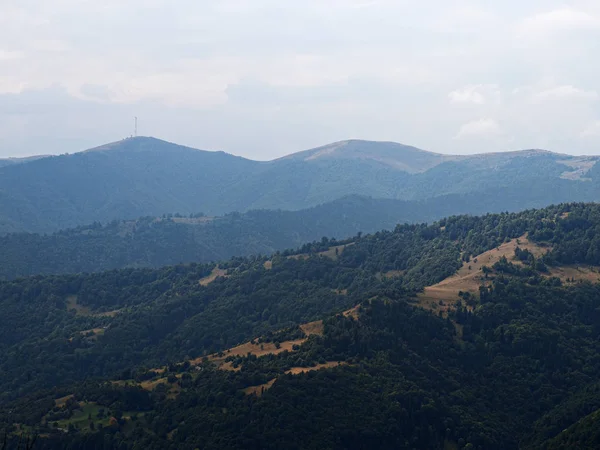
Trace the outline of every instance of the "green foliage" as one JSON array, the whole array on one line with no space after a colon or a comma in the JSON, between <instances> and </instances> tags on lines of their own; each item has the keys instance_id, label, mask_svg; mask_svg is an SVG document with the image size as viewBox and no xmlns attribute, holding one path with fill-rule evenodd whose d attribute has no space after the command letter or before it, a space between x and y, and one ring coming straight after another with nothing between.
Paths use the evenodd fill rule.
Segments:
<instances>
[{"instance_id":1,"label":"green foliage","mask_svg":"<svg viewBox=\"0 0 600 450\"><path fill-rule=\"evenodd\" d=\"M264 268L265 257L235 258L219 265L229 272L204 286L199 283L215 266L193 264L157 269L128 269L87 275L39 276L0 283L0 373L0 427L15 437L17 424L43 436L36 445L41 449L121 449L314 448L487 449L594 448L598 441L596 422L600 399L600 283L564 283L539 269L567 263L593 263L600 206L568 203L543 210L472 217L454 216L430 225L400 225L393 231L356 236L333 259L318 254L339 242L323 239L301 248L303 255L290 251L273 256L271 269ZM462 292L457 310L444 318L413 306L415 292L454 273L464 260L526 234L549 251L539 259L519 248L514 259L503 258L492 267L478 297ZM300 337L298 324L324 318L324 336L312 336L299 348L258 358L254 355L229 357L238 371L218 371L211 362L176 364L259 337L276 342ZM332 367L300 374L287 373L293 368L309 368L328 362ZM276 380L259 395L246 395L242 390ZM100 327L105 331L93 338L80 332ZM154 391L143 390L136 384L153 379ZM357 305L359 318L338 314ZM74 394L63 406L56 406L54 399ZM380 275L391 269L397 272L392 279ZM149 369L164 366L166 371L158 375Z\"/></svg>"}]
</instances>

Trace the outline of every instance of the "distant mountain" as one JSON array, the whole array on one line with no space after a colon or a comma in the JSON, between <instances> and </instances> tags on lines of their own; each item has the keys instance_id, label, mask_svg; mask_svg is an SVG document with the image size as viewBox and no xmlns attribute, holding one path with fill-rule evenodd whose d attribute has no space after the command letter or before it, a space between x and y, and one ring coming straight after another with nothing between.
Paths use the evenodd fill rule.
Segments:
<instances>
[{"instance_id":1,"label":"distant mountain","mask_svg":"<svg viewBox=\"0 0 600 450\"><path fill-rule=\"evenodd\" d=\"M49 156L47 155L41 155L37 156L33 156L18 158L19 157L4 158L0 158L0 167L1 167L18 164L29 162L39 159L44 158Z\"/></svg>"},{"instance_id":2,"label":"distant mountain","mask_svg":"<svg viewBox=\"0 0 600 450\"><path fill-rule=\"evenodd\" d=\"M516 192L507 209L521 209L533 203L539 206L559 201L596 201L600 196L600 170L596 167L597 157L577 157L536 150L467 156L441 155L394 143L352 140L340 142L267 162L253 161L221 152L202 151L147 137L127 139L80 153L36 159L25 164L11 164L0 168L0 233L21 231L48 232L98 221L102 222L175 212L186 214L201 211L209 215L221 215L233 211L243 212L253 209L304 209L351 195L362 195L378 198L420 201L447 195L487 195L488 210L497 210L497 205L490 202L505 188Z\"/></svg>"},{"instance_id":3,"label":"distant mountain","mask_svg":"<svg viewBox=\"0 0 600 450\"><path fill-rule=\"evenodd\" d=\"M497 189L492 192L462 195L454 194L421 201L408 201L350 196L308 209L295 211L254 210L244 213L233 213L218 217L184 217L180 215L161 217L146 217L133 220L116 220L104 225L97 223L59 231L48 235L32 233L12 233L0 237L0 280L30 275L91 272L130 267L159 267L181 263L204 263L228 259L235 256L268 255L281 250L298 247L324 237L342 239L386 229L393 230L397 224L427 222L458 214L483 214L489 212L515 211L514 204L521 204L524 208L543 207L549 198L559 204L569 197L560 191L549 196L543 186L532 186L526 201L522 199L522 192L518 189Z\"/></svg>"}]
</instances>

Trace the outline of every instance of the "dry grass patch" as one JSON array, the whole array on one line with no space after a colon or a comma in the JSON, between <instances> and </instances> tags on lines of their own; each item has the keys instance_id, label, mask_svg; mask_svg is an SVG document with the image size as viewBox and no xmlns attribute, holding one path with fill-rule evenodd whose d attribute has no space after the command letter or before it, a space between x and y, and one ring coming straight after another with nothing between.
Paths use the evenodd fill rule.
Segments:
<instances>
[{"instance_id":1,"label":"dry grass patch","mask_svg":"<svg viewBox=\"0 0 600 450\"><path fill-rule=\"evenodd\" d=\"M349 244L330 247L327 251L319 252L319 255L329 258L333 260L337 260L338 256L344 251L346 247L352 245L353 243Z\"/></svg>"},{"instance_id":2,"label":"dry grass patch","mask_svg":"<svg viewBox=\"0 0 600 450\"><path fill-rule=\"evenodd\" d=\"M553 267L549 268L549 272L550 276L557 277L566 283L575 283L581 281L586 281L594 283L600 283L600 267L594 266L587 266L583 265L581 266L569 266Z\"/></svg>"},{"instance_id":3,"label":"dry grass patch","mask_svg":"<svg viewBox=\"0 0 600 450\"><path fill-rule=\"evenodd\" d=\"M503 244L499 247L483 253L473 258L468 262L464 262L461 268L453 275L434 285L425 288L423 293L417 295L418 306L436 312L441 311L444 315L456 305L459 292L468 292L474 295L478 295L480 286L488 282L482 270L484 266L491 267L503 257L505 257L514 264L521 265L520 261L513 260L515 249L519 247L524 250L528 250L537 258L542 256L549 251L550 247L544 247L532 242L530 242L526 235Z\"/></svg>"},{"instance_id":4,"label":"dry grass patch","mask_svg":"<svg viewBox=\"0 0 600 450\"><path fill-rule=\"evenodd\" d=\"M65 406L68 401L69 400L75 397L73 396L75 395L71 394L57 399L55 399L55 406L57 407L61 407Z\"/></svg>"},{"instance_id":5,"label":"dry grass patch","mask_svg":"<svg viewBox=\"0 0 600 450\"><path fill-rule=\"evenodd\" d=\"M113 317L117 315L122 310L116 310L112 311L95 313L89 307L82 305L78 304L78 298L75 294L67 297L67 311L75 310L75 314L79 316L98 317Z\"/></svg>"},{"instance_id":6,"label":"dry grass patch","mask_svg":"<svg viewBox=\"0 0 600 450\"><path fill-rule=\"evenodd\" d=\"M216 278L221 277L226 277L227 275L227 270L224 269L220 269L217 265L211 272L211 274L199 280L199 284L203 286L206 286L213 282Z\"/></svg>"},{"instance_id":7,"label":"dry grass patch","mask_svg":"<svg viewBox=\"0 0 600 450\"><path fill-rule=\"evenodd\" d=\"M220 353L209 355L207 359L217 365L217 367L223 370L240 370L233 367L232 363L224 361L230 356L237 357L237 356L244 357L249 354L261 357L270 354L276 355L285 351L294 351L293 348L296 345L300 345L306 341L306 338L282 342L278 349L275 343L269 342L259 344L252 341L224 351ZM191 365L199 365L205 358L201 357L190 361Z\"/></svg>"},{"instance_id":8,"label":"dry grass patch","mask_svg":"<svg viewBox=\"0 0 600 450\"><path fill-rule=\"evenodd\" d=\"M247 388L243 390L246 395L250 395L254 394L258 396L259 397L267 390L272 387L272 386L277 379L278 378L274 378L266 383L256 386L252 386Z\"/></svg>"},{"instance_id":9,"label":"dry grass patch","mask_svg":"<svg viewBox=\"0 0 600 450\"><path fill-rule=\"evenodd\" d=\"M314 334L315 335L322 336L324 328L322 319L318 321L312 322L306 324L300 325L301 330L302 330L307 337Z\"/></svg>"},{"instance_id":10,"label":"dry grass patch","mask_svg":"<svg viewBox=\"0 0 600 450\"><path fill-rule=\"evenodd\" d=\"M263 267L267 270L271 270L273 266L273 265L272 261L269 260L264 262Z\"/></svg>"},{"instance_id":11,"label":"dry grass patch","mask_svg":"<svg viewBox=\"0 0 600 450\"><path fill-rule=\"evenodd\" d=\"M308 372L337 367L348 365L348 363L341 361L333 361L329 362L323 363L312 367L294 367L286 371L285 373L295 375Z\"/></svg>"},{"instance_id":12,"label":"dry grass patch","mask_svg":"<svg viewBox=\"0 0 600 450\"><path fill-rule=\"evenodd\" d=\"M258 343L255 338L251 341L218 353L212 354L207 356L208 361L213 362L220 370L236 371L240 370L240 367L234 367L231 361L227 362L226 359L230 357L245 357L249 355L260 357L272 354L276 355L285 351L292 352L295 346L302 345L310 335L314 335L323 336L323 320L311 322L299 326L305 335L305 338L281 342L278 347L274 342L268 342ZM200 357L189 361L193 365L197 365L203 362L204 357Z\"/></svg>"},{"instance_id":13,"label":"dry grass patch","mask_svg":"<svg viewBox=\"0 0 600 450\"><path fill-rule=\"evenodd\" d=\"M87 339L92 340L97 340L99 336L103 335L105 333L106 329L102 327L98 328L95 328L87 330L82 331L78 332Z\"/></svg>"},{"instance_id":14,"label":"dry grass patch","mask_svg":"<svg viewBox=\"0 0 600 450\"><path fill-rule=\"evenodd\" d=\"M359 309L360 305L358 305L353 308L343 312L344 317L353 317L354 319L358 319L359 317Z\"/></svg>"},{"instance_id":15,"label":"dry grass patch","mask_svg":"<svg viewBox=\"0 0 600 450\"><path fill-rule=\"evenodd\" d=\"M296 375L300 374L319 370L326 369L348 365L348 363L341 361L332 361L327 363L318 364L312 367L294 367L284 372L286 374ZM260 397L263 393L273 386L277 378L273 378L273 379L263 384L256 386L251 386L242 390L246 395L250 395L254 394Z\"/></svg>"}]
</instances>

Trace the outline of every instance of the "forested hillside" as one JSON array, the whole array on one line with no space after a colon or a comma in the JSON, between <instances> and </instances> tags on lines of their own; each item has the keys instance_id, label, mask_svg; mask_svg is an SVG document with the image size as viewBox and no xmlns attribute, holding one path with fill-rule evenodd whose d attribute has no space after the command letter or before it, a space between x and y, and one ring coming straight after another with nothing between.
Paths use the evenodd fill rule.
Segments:
<instances>
[{"instance_id":1,"label":"forested hillside","mask_svg":"<svg viewBox=\"0 0 600 450\"><path fill-rule=\"evenodd\" d=\"M579 157L534 150L465 156L441 155L394 143L351 140L337 143L267 162L253 161L221 152L201 151L152 138L138 137L124 140L80 153L26 160L16 164L0 165L0 234L15 232L50 232L84 225L172 213L187 215L201 211L211 216L257 209L299 210L334 201L350 195L361 195L377 198L411 201L423 201L451 195L475 197L478 203L487 201L488 211L515 210L569 201L596 201L600 190L600 172L596 165L597 157ZM507 197L501 195L506 189L514 194ZM435 211L439 218L448 211Z\"/></svg>"},{"instance_id":2,"label":"forested hillside","mask_svg":"<svg viewBox=\"0 0 600 450\"><path fill-rule=\"evenodd\" d=\"M290 248L295 248L323 237L342 239L383 229L393 229L397 224L429 222L451 215L511 211L517 203L522 209L544 205L544 186L529 189L530 201L521 200L520 188L505 189L466 195L450 195L422 201L408 201L351 196L301 211L275 211L261 210L229 214L222 217L207 217L201 214L182 215L178 214L111 222L103 225L99 223L60 231L52 234L16 233L0 236L0 279L42 274L93 272L122 268L158 267L189 262L204 263L228 259L234 256L267 255Z\"/></svg>"},{"instance_id":3,"label":"forested hillside","mask_svg":"<svg viewBox=\"0 0 600 450\"><path fill-rule=\"evenodd\" d=\"M35 449L123 449L268 448L511 449L599 448L595 422L600 405L600 206L589 204L566 204L544 209L481 216L453 216L429 225L401 225L392 230L340 241L322 240L268 257L236 258L214 265L189 264L157 269L126 269L86 275L38 276L0 283L0 435L5 432L9 446L35 437Z\"/></svg>"}]
</instances>

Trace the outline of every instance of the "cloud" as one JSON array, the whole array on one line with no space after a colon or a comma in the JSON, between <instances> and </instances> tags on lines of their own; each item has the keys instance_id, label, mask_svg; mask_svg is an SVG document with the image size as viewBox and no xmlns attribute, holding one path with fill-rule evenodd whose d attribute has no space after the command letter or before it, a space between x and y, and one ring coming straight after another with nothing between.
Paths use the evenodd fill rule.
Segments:
<instances>
[{"instance_id":1,"label":"cloud","mask_svg":"<svg viewBox=\"0 0 600 450\"><path fill-rule=\"evenodd\" d=\"M542 101L547 100L594 100L598 99L598 93L593 90L586 90L575 87L571 85L563 85L550 88L534 94L534 99Z\"/></svg>"},{"instance_id":2,"label":"cloud","mask_svg":"<svg viewBox=\"0 0 600 450\"><path fill-rule=\"evenodd\" d=\"M20 51L12 51L4 50L0 49L0 62L3 61L13 60L18 59L24 58L25 56L24 52Z\"/></svg>"},{"instance_id":3,"label":"cloud","mask_svg":"<svg viewBox=\"0 0 600 450\"><path fill-rule=\"evenodd\" d=\"M433 0L426 2L379 0L307 0L303 2L224 0L217 2L179 1L176 9L169 0L88 1L74 0L8 0L0 4L0 156L32 154L42 149L72 152L131 134L131 116L140 117L140 132L198 147L220 149L250 157L264 159L340 139L359 138L397 141L440 152L459 153L538 147L571 153L600 152L600 135L581 131L599 119L598 82L600 63L595 60L599 29L600 6L592 0L573 0L568 8L559 0L476 2L461 0Z\"/></svg>"},{"instance_id":4,"label":"cloud","mask_svg":"<svg viewBox=\"0 0 600 450\"><path fill-rule=\"evenodd\" d=\"M481 105L491 102L497 103L500 99L500 93L497 85L470 85L453 91L448 94L448 97L451 103L463 103Z\"/></svg>"},{"instance_id":5,"label":"cloud","mask_svg":"<svg viewBox=\"0 0 600 450\"><path fill-rule=\"evenodd\" d=\"M564 7L534 15L523 20L520 24L519 29L522 33L529 34L545 34L563 31L584 30L600 30L600 17L587 12L568 7Z\"/></svg>"},{"instance_id":6,"label":"cloud","mask_svg":"<svg viewBox=\"0 0 600 450\"><path fill-rule=\"evenodd\" d=\"M501 129L499 124L495 120L487 118L489 119L482 119L476 120L463 124L454 138L458 139L474 137L492 137L501 134Z\"/></svg>"}]
</instances>

